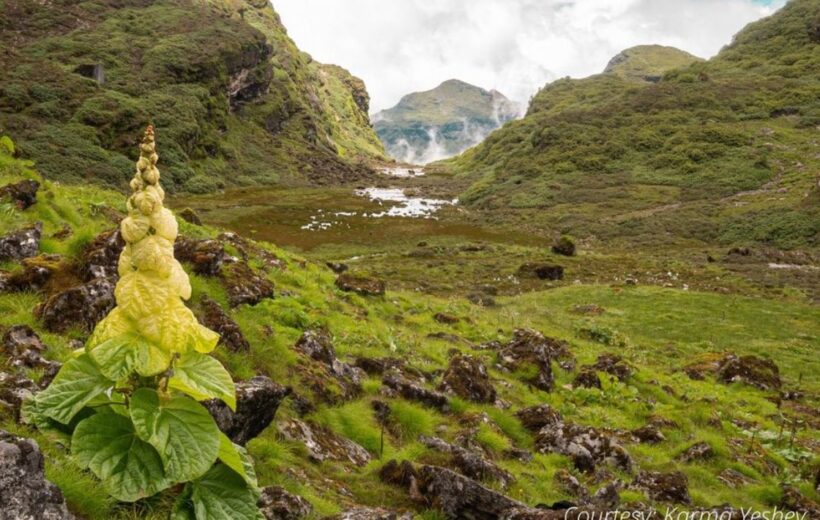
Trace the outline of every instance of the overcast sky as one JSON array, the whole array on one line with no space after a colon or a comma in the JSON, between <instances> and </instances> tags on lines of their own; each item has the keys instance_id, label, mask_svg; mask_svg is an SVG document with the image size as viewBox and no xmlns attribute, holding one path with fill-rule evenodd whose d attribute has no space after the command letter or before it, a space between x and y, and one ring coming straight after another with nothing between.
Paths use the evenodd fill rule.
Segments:
<instances>
[{"instance_id":1,"label":"overcast sky","mask_svg":"<svg viewBox=\"0 0 820 520\"><path fill-rule=\"evenodd\" d=\"M273 4L298 46L319 61L341 65L365 80L372 98L371 112L393 106L406 93L429 89L450 78L457 78L488 89L495 88L516 101L524 102L545 83L564 76L581 77L600 72L612 56L630 46L653 43L675 46L704 58L712 57L745 24L772 13L786 0L273 0Z\"/></svg>"}]
</instances>

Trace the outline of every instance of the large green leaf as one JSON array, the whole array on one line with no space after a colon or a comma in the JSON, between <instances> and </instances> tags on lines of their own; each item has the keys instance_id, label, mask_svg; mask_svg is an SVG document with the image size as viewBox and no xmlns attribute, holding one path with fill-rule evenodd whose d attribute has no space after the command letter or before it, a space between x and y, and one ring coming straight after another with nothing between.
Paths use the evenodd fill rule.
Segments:
<instances>
[{"instance_id":1,"label":"large green leaf","mask_svg":"<svg viewBox=\"0 0 820 520\"><path fill-rule=\"evenodd\" d=\"M221 399L234 411L236 407L235 385L230 375L218 360L203 354L190 352L182 355L174 367L174 374L169 380L169 387L182 392L200 401L215 398Z\"/></svg>"},{"instance_id":2,"label":"large green leaf","mask_svg":"<svg viewBox=\"0 0 820 520\"><path fill-rule=\"evenodd\" d=\"M153 446L160 454L168 479L175 482L182 482L192 480L203 475L217 459L220 441L218 428L207 409L192 399L184 396L161 399L156 391L146 388L141 388L134 393L130 402L130 413L138 436Z\"/></svg>"},{"instance_id":3,"label":"large green leaf","mask_svg":"<svg viewBox=\"0 0 820 520\"><path fill-rule=\"evenodd\" d=\"M221 462L230 468L244 479L248 485L255 489L258 487L256 476L252 460L245 449L233 443L224 433L220 433L220 444L218 457Z\"/></svg>"},{"instance_id":4,"label":"large green leaf","mask_svg":"<svg viewBox=\"0 0 820 520\"><path fill-rule=\"evenodd\" d=\"M37 395L37 408L42 414L63 424L68 424L75 415L94 398L113 387L113 382L105 377L88 355L84 354L72 359L65 364L47 389Z\"/></svg>"},{"instance_id":5,"label":"large green leaf","mask_svg":"<svg viewBox=\"0 0 820 520\"><path fill-rule=\"evenodd\" d=\"M255 489L251 488L243 479L224 464L217 464L204 476L191 484L191 500L195 514L196 520L264 520L263 516L256 505L259 496Z\"/></svg>"},{"instance_id":6,"label":"large green leaf","mask_svg":"<svg viewBox=\"0 0 820 520\"><path fill-rule=\"evenodd\" d=\"M89 469L102 480L108 492L116 498L123 501L132 502L156 493L169 486L163 470L162 460L156 450L137 436L131 420L121 415L106 411L94 415L80 422L74 432L71 445L73 453L80 465Z\"/></svg>"},{"instance_id":7,"label":"large green leaf","mask_svg":"<svg viewBox=\"0 0 820 520\"><path fill-rule=\"evenodd\" d=\"M168 369L171 361L170 353L164 351L137 334L125 334L108 340L94 347L89 349L89 355L98 365L103 374L114 380L120 380L128 376L135 371L145 377L156 375Z\"/></svg>"}]
</instances>

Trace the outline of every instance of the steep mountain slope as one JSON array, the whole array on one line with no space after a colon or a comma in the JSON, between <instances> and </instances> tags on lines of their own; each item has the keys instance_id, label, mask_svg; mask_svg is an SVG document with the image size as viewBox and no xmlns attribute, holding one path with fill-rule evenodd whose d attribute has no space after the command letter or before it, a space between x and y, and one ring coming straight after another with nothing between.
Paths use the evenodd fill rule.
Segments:
<instances>
[{"instance_id":1,"label":"steep mountain slope","mask_svg":"<svg viewBox=\"0 0 820 520\"><path fill-rule=\"evenodd\" d=\"M466 149L477 144L493 131L508 121L516 118L519 114L519 107L497 91L488 91L458 80L448 80L432 90L408 94L395 107L377 113L373 118L375 129L390 155L396 159L410 163L425 163L459 154Z\"/></svg>"},{"instance_id":2,"label":"steep mountain slope","mask_svg":"<svg viewBox=\"0 0 820 520\"><path fill-rule=\"evenodd\" d=\"M818 35L820 0L793 0L777 13L746 28L716 58L667 72L658 84L627 81L615 74L603 74L579 80L560 80L546 86L533 98L526 117L491 135L485 142L449 163L450 170L473 184L461 197L466 204L496 211L508 220L536 228L634 244L703 243L736 243L754 240L784 248L817 246L819 230L817 171L820 166L817 127L820 117L820 39Z\"/></svg>"},{"instance_id":3,"label":"steep mountain slope","mask_svg":"<svg viewBox=\"0 0 820 520\"><path fill-rule=\"evenodd\" d=\"M296 48L269 2L256 0L110 0L37 2L6 0L0 13L0 64L5 72L0 92L0 128L24 142L23 155L35 159L46 176L56 180L122 185L127 179L135 132L150 120L166 137L166 185L170 190L211 191L224 184L275 183L308 179L319 182L355 178L367 170L359 163L383 155L383 148L367 122L368 96L361 81L340 68L330 68L317 63Z\"/></svg>"},{"instance_id":4,"label":"steep mountain slope","mask_svg":"<svg viewBox=\"0 0 820 520\"><path fill-rule=\"evenodd\" d=\"M640 45L625 50L612 58L605 68L604 73L617 75L625 79L655 82L659 81L665 72L677 68L683 67L702 60L684 51L671 47L656 45Z\"/></svg>"}]
</instances>

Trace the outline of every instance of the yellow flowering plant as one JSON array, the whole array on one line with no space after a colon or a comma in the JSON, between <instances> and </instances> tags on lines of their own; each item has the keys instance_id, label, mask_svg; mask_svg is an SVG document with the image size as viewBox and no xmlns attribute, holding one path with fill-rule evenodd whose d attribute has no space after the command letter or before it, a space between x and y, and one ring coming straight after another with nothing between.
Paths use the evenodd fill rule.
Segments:
<instances>
[{"instance_id":1,"label":"yellow flowering plant","mask_svg":"<svg viewBox=\"0 0 820 520\"><path fill-rule=\"evenodd\" d=\"M127 204L128 215L121 223L120 231L126 244L117 264L120 277L115 289L116 307L98 324L86 344L63 367L49 387L35 397L26 407L27 417L40 428L70 434L71 453L81 466L88 469L102 481L109 493L120 501L133 502L185 482L174 511L174 520L238 520L262 518L255 504L259 495L252 462L243 448L232 443L218 428L210 413L199 401L216 398L235 409L236 403L234 383L227 370L209 354L217 346L218 335L200 324L183 302L192 296L188 276L173 254L179 226L172 212L163 206L165 194L160 184L154 130L149 125L140 144L140 155Z\"/></svg>"}]
</instances>

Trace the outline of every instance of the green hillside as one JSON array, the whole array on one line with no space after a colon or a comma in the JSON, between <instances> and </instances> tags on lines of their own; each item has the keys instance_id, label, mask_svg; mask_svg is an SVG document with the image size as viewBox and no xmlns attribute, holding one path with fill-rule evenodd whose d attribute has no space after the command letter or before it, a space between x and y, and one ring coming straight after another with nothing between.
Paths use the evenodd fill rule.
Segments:
<instances>
[{"instance_id":1,"label":"green hillside","mask_svg":"<svg viewBox=\"0 0 820 520\"><path fill-rule=\"evenodd\" d=\"M124 186L133 156L133 136L150 121L166 136L166 188L208 193L226 184L247 184L315 181L325 183L359 177L367 171L363 163L383 156L383 149L367 119L369 98L362 82L340 68L320 65L296 47L268 2L255 0L163 0L152 2L137 0L107 0L38 2L5 0L0 11L0 64L5 72L0 90L0 129L23 143L22 155L36 160L44 175L54 180Z\"/></svg>"},{"instance_id":2,"label":"green hillside","mask_svg":"<svg viewBox=\"0 0 820 520\"><path fill-rule=\"evenodd\" d=\"M820 230L817 126L820 121L820 37L817 30L820 8L819 0L793 0L777 13L744 29L715 59L668 71L659 83L638 83L609 73L578 80L564 79L547 85L533 98L526 117L491 135L486 142L446 164L450 171L471 185L462 196L464 204L498 213L496 217L533 228L617 242L660 245L675 243L739 243L754 241L781 248L817 247Z\"/></svg>"},{"instance_id":3,"label":"green hillside","mask_svg":"<svg viewBox=\"0 0 820 520\"><path fill-rule=\"evenodd\" d=\"M519 107L497 91L489 91L458 80L447 80L432 90L405 95L395 107L379 112L373 116L374 128L390 155L396 159L411 163L424 162L456 155L479 142L495 129L518 116Z\"/></svg>"},{"instance_id":4,"label":"green hillside","mask_svg":"<svg viewBox=\"0 0 820 520\"><path fill-rule=\"evenodd\" d=\"M672 47L656 45L640 45L625 50L611 59L603 72L607 74L614 74L625 79L655 82L659 81L667 71L677 68L681 68L702 60L686 52Z\"/></svg>"},{"instance_id":5,"label":"green hillside","mask_svg":"<svg viewBox=\"0 0 820 520\"><path fill-rule=\"evenodd\" d=\"M306 499L307 512L291 518L322 518L363 507L378 508L372 515L402 511L426 520L464 517L447 511L423 473L451 467L457 485L477 485L491 505L520 504L533 520L555 520L554 512L531 507L563 500L588 504L594 492L610 490L591 504L619 504L622 509L672 506L677 500L692 508L724 504L761 510L776 506L802 511L815 506L816 440L817 361L819 309L800 299L773 300L650 286L580 284L497 299L497 306L483 307L464 300L389 289L383 297L343 291L329 268L268 243L254 242L179 219L181 240L211 240L237 259L212 273L185 262L194 289L189 305L201 317L208 305L221 307L236 327L214 353L238 382L261 374L293 389L269 426L247 444L260 485ZM31 164L12 157L9 139L0 145L0 186L29 179L42 183L35 204L24 210L4 202L0 237L42 221L41 256L22 262L4 261L0 266L0 333L21 325L31 326L46 346L27 363L67 362L90 329L74 313L58 316L64 329L38 317L38 306L83 283L81 276L101 243L97 235L111 229L125 203L122 194L90 186L66 185L42 179ZM167 519L179 490L174 488L134 504L116 502L64 447L58 432L18 422L9 400L27 379L47 378L46 369L20 367L14 349L0 352L0 429L37 440L45 455L45 475L60 487L72 513L93 520ZM594 456L595 472L559 448L550 448L530 407L543 405L569 428L590 428L619 447ZM717 368L728 353L758 358L763 365L733 382ZM420 495L388 471L390 460L408 461L419 474ZM247 290L248 276L254 286L273 284L273 296L236 305L235 283ZM653 471L685 483L669 497L642 480ZM300 339L308 331L329 336L330 354L309 353ZM42 283L26 276L34 266L50 271L43 285L19 293L6 284ZM301 420L320 436L318 445L284 434ZM556 350L546 377L537 357L543 341ZM460 364L484 366L487 375L459 372ZM396 392L390 373L415 388ZM246 338L247 345L236 347L236 329ZM478 506L465 493L465 511ZM539 330L550 339L515 329ZM354 274L368 275L365 264Z\"/></svg>"}]
</instances>

